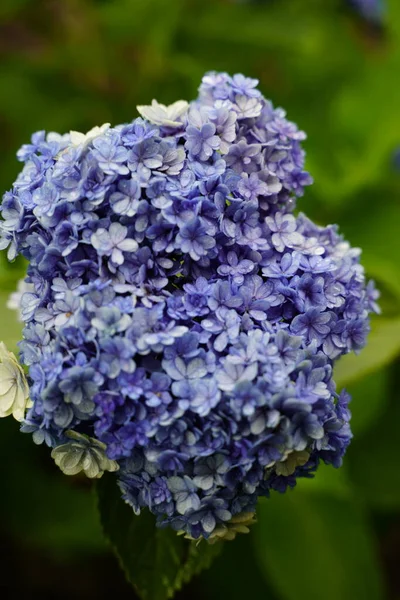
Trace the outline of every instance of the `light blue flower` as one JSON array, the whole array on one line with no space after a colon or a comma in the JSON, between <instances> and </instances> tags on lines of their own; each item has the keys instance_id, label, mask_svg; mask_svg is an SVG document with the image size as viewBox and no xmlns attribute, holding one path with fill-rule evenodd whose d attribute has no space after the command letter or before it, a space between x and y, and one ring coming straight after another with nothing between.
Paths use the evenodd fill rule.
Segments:
<instances>
[{"instance_id":1,"label":"light blue flower","mask_svg":"<svg viewBox=\"0 0 400 600\"><path fill-rule=\"evenodd\" d=\"M125 175L129 173L129 170L125 163L127 162L128 156L128 150L118 143L120 142L119 136L114 133L97 137L95 137L92 142L93 146L92 153L94 157L98 160L98 164L105 174L113 175L114 174Z\"/></svg>"},{"instance_id":2,"label":"light blue flower","mask_svg":"<svg viewBox=\"0 0 400 600\"><path fill-rule=\"evenodd\" d=\"M181 228L176 238L176 243L179 249L184 253L189 253L192 259L196 261L200 260L201 257L206 255L210 249L214 248L215 244L215 240L211 236L207 235L206 230L199 218L194 218L186 225Z\"/></svg>"},{"instance_id":3,"label":"light blue flower","mask_svg":"<svg viewBox=\"0 0 400 600\"><path fill-rule=\"evenodd\" d=\"M293 215L278 213L272 217L266 217L265 221L269 228L272 234L272 242L277 251L284 252L285 248L295 248L301 246L304 241L302 234L296 231L296 221Z\"/></svg>"},{"instance_id":4,"label":"light blue flower","mask_svg":"<svg viewBox=\"0 0 400 600\"><path fill-rule=\"evenodd\" d=\"M212 156L213 152L220 147L220 139L218 135L216 135L216 127L213 123L209 121L205 113L202 114L198 109L192 108L188 117L188 121L189 125L186 129L186 136L187 140L185 146L193 157L198 157L200 161L205 161Z\"/></svg>"},{"instance_id":5,"label":"light blue flower","mask_svg":"<svg viewBox=\"0 0 400 600\"><path fill-rule=\"evenodd\" d=\"M124 215L131 217L135 215L139 206L139 200L141 196L141 190L139 182L133 177L129 180L123 180L118 183L118 191L114 192L110 197L110 204L115 214Z\"/></svg>"},{"instance_id":6,"label":"light blue flower","mask_svg":"<svg viewBox=\"0 0 400 600\"><path fill-rule=\"evenodd\" d=\"M176 505L176 509L179 514L183 515L191 510L197 510L200 506L200 500L198 494L196 493L197 487L194 483L188 476L184 476L183 478L174 476L168 479L168 487L173 496Z\"/></svg>"},{"instance_id":7,"label":"light blue flower","mask_svg":"<svg viewBox=\"0 0 400 600\"><path fill-rule=\"evenodd\" d=\"M109 229L99 228L91 237L91 242L93 246L98 252L100 256L109 256L112 262L116 265L122 265L124 262L124 252L128 253L137 251L138 247L138 243L133 239L127 238L128 233L128 229L119 223L111 223Z\"/></svg>"}]
</instances>

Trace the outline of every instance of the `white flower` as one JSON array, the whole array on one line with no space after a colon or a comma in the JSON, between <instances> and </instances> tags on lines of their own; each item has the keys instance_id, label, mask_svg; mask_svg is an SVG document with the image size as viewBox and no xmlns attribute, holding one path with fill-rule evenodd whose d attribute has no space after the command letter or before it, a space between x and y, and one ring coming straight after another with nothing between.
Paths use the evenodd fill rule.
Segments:
<instances>
[{"instance_id":1,"label":"white flower","mask_svg":"<svg viewBox=\"0 0 400 600\"><path fill-rule=\"evenodd\" d=\"M106 445L98 440L85 435L80 434L74 431L70 430L66 434L72 441L56 447L52 451L51 455L64 474L69 475L75 475L82 471L90 478L99 478L107 471L113 472L118 470L119 466L116 461L110 460L105 454Z\"/></svg>"},{"instance_id":2,"label":"white flower","mask_svg":"<svg viewBox=\"0 0 400 600\"><path fill-rule=\"evenodd\" d=\"M0 342L0 417L6 417L12 414L16 420L21 421L24 419L26 409L30 407L32 404L29 398L29 387L23 370L13 353L9 352L3 342Z\"/></svg>"},{"instance_id":3,"label":"white flower","mask_svg":"<svg viewBox=\"0 0 400 600\"><path fill-rule=\"evenodd\" d=\"M21 315L21 298L24 293L34 293L35 289L33 284L25 282L26 281L22 279L18 281L18 282L16 291L11 293L8 299L7 304L7 308L18 311L18 315L19 321L23 322Z\"/></svg>"},{"instance_id":4,"label":"white flower","mask_svg":"<svg viewBox=\"0 0 400 600\"><path fill-rule=\"evenodd\" d=\"M303 236L303 240L298 245L294 244L292 247L296 250L298 250L305 254L313 256L320 256L325 253L325 248L319 242L317 238L313 237L309 237L305 238Z\"/></svg>"},{"instance_id":5,"label":"white flower","mask_svg":"<svg viewBox=\"0 0 400 600\"><path fill-rule=\"evenodd\" d=\"M188 111L189 104L185 101L181 100L174 103L168 106L159 103L153 99L152 104L147 106L137 106L137 109L141 116L157 126L178 127L182 127L182 122L178 120Z\"/></svg>"},{"instance_id":6,"label":"white flower","mask_svg":"<svg viewBox=\"0 0 400 600\"><path fill-rule=\"evenodd\" d=\"M92 140L101 135L110 128L110 123L106 123L99 127L97 126L94 127L85 134L77 131L70 131L70 139L72 146L81 146L85 147L90 144Z\"/></svg>"},{"instance_id":7,"label":"white flower","mask_svg":"<svg viewBox=\"0 0 400 600\"><path fill-rule=\"evenodd\" d=\"M261 114L262 110L262 104L258 98L251 98L241 95L236 95L235 99L235 103L232 108L237 112L237 119L253 118L257 117Z\"/></svg>"}]
</instances>

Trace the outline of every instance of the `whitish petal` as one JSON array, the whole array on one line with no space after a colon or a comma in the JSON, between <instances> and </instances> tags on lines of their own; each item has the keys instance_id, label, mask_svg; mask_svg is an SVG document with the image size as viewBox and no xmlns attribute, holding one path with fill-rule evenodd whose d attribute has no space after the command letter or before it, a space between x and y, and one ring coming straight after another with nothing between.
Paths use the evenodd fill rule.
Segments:
<instances>
[{"instance_id":1,"label":"whitish petal","mask_svg":"<svg viewBox=\"0 0 400 600\"><path fill-rule=\"evenodd\" d=\"M0 363L0 395L6 394L14 384L14 374L6 363Z\"/></svg>"},{"instance_id":2,"label":"whitish petal","mask_svg":"<svg viewBox=\"0 0 400 600\"><path fill-rule=\"evenodd\" d=\"M156 125L161 126L173 127L173 128L182 126L182 122L176 120L180 117L187 111L189 104L184 101L178 101L169 106L162 105L153 99L151 106L137 106L137 109L143 118Z\"/></svg>"},{"instance_id":3,"label":"whitish petal","mask_svg":"<svg viewBox=\"0 0 400 600\"><path fill-rule=\"evenodd\" d=\"M119 251L120 250L126 252L135 252L138 248L138 243L133 239L124 239L123 241L118 244Z\"/></svg>"},{"instance_id":4,"label":"whitish petal","mask_svg":"<svg viewBox=\"0 0 400 600\"><path fill-rule=\"evenodd\" d=\"M86 476L89 478L96 478L100 475L101 470L95 456L91 452L87 452L85 455L82 466Z\"/></svg>"},{"instance_id":5,"label":"whitish petal","mask_svg":"<svg viewBox=\"0 0 400 600\"><path fill-rule=\"evenodd\" d=\"M205 362L200 358L195 358L190 361L187 367L187 377L190 379L195 379L204 377L207 373L207 368Z\"/></svg>"},{"instance_id":6,"label":"whitish petal","mask_svg":"<svg viewBox=\"0 0 400 600\"><path fill-rule=\"evenodd\" d=\"M100 478L106 470L113 472L119 469L119 465L115 461L109 460L105 453L106 445L95 439L71 430L66 434L72 441L57 447L52 450L52 457L63 472L68 475L74 475L82 471L90 478Z\"/></svg>"},{"instance_id":7,"label":"whitish petal","mask_svg":"<svg viewBox=\"0 0 400 600\"><path fill-rule=\"evenodd\" d=\"M175 494L186 490L186 486L184 481L181 477L175 476L169 478L167 483L170 491Z\"/></svg>"},{"instance_id":8,"label":"whitish petal","mask_svg":"<svg viewBox=\"0 0 400 600\"><path fill-rule=\"evenodd\" d=\"M176 502L176 508L178 512L183 515L189 510L198 510L200 506L200 501L199 497L195 494L182 494L182 498L178 498Z\"/></svg>"},{"instance_id":9,"label":"whitish petal","mask_svg":"<svg viewBox=\"0 0 400 600\"><path fill-rule=\"evenodd\" d=\"M169 118L173 121L175 121L186 113L188 109L189 105L187 101L182 100L178 100L172 104L167 107L167 110Z\"/></svg>"},{"instance_id":10,"label":"whitish petal","mask_svg":"<svg viewBox=\"0 0 400 600\"><path fill-rule=\"evenodd\" d=\"M70 131L70 138L72 146L78 146L82 145L85 146L89 145L91 141L102 134L109 129L111 123L106 123L101 126L95 126L85 134L77 131Z\"/></svg>"},{"instance_id":11,"label":"whitish petal","mask_svg":"<svg viewBox=\"0 0 400 600\"><path fill-rule=\"evenodd\" d=\"M69 452L63 455L58 465L65 474L70 476L75 475L81 471L83 467L84 450L77 451L76 448L73 452Z\"/></svg>"},{"instance_id":12,"label":"whitish petal","mask_svg":"<svg viewBox=\"0 0 400 600\"><path fill-rule=\"evenodd\" d=\"M12 414L16 420L22 421L24 417L26 409L30 406L29 393L29 389L25 375L16 358L13 353L7 351L6 346L1 341L0 346L0 417L4 417Z\"/></svg>"},{"instance_id":13,"label":"whitish petal","mask_svg":"<svg viewBox=\"0 0 400 600\"><path fill-rule=\"evenodd\" d=\"M12 414L13 408L15 402L16 394L16 390L13 385L6 393L0 396L0 417L4 417L8 416Z\"/></svg>"}]
</instances>

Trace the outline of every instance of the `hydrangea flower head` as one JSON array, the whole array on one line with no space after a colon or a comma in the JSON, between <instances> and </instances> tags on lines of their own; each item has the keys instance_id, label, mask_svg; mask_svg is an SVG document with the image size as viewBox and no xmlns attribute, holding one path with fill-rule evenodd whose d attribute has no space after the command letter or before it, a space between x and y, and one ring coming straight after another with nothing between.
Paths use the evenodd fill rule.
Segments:
<instances>
[{"instance_id":1,"label":"hydrangea flower head","mask_svg":"<svg viewBox=\"0 0 400 600\"><path fill-rule=\"evenodd\" d=\"M366 284L357 249L352 249L333 226L319 227L302 214L294 215L295 202L312 179L304 169L303 133L261 94L254 79L211 72L203 78L198 98L189 104L181 100L168 107L155 102L139 109L142 117L120 126L95 128L85 135L37 132L18 154L24 168L2 202L1 247L7 248L10 260L20 253L30 262L24 285L13 298L24 322L21 360L28 367L31 405L23 423L23 431L32 433L36 443L46 442L59 466L69 475L83 470L90 477L100 477L105 470L116 471L121 493L136 513L148 507L161 526L168 525L194 539L231 539L251 525L258 498L294 486L298 477L312 474L321 461L339 467L351 437L347 393L337 393L332 370L337 357L363 346L369 327L368 313L377 309L373 283ZM15 405L7 399L3 415ZM0 385L9 394L3 379Z\"/></svg>"}]
</instances>

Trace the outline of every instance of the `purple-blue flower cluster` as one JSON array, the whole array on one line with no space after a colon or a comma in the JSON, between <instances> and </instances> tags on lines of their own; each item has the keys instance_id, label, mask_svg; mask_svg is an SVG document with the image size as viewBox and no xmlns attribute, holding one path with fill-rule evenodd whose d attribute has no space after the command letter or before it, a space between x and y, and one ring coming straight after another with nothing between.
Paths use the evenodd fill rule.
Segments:
<instances>
[{"instance_id":1,"label":"purple-blue flower cluster","mask_svg":"<svg viewBox=\"0 0 400 600\"><path fill-rule=\"evenodd\" d=\"M321 460L338 467L351 437L346 393L337 394L332 375L333 362L340 356L363 347L369 326L368 313L377 309L373 283L366 284L357 249L352 249L337 232L336 226L319 227L303 215L293 216L295 200L312 181L304 169L303 133L259 93L256 79L210 72L203 79L197 101L139 108L151 121L137 117L133 122L87 134L36 133L17 155L25 164L11 191L5 194L2 206L1 247L8 247L10 260L20 253L29 261L27 279L31 289L22 296L20 309L25 325L20 347L22 360L28 367L33 405L22 428L53 448L66 442L68 430L90 435L106 445L108 457L119 464L119 483L124 497L137 513L146 506L155 514L160 525L168 524L194 538L208 537L238 514L254 511L258 497L294 486L297 477L310 475Z\"/></svg>"}]
</instances>

